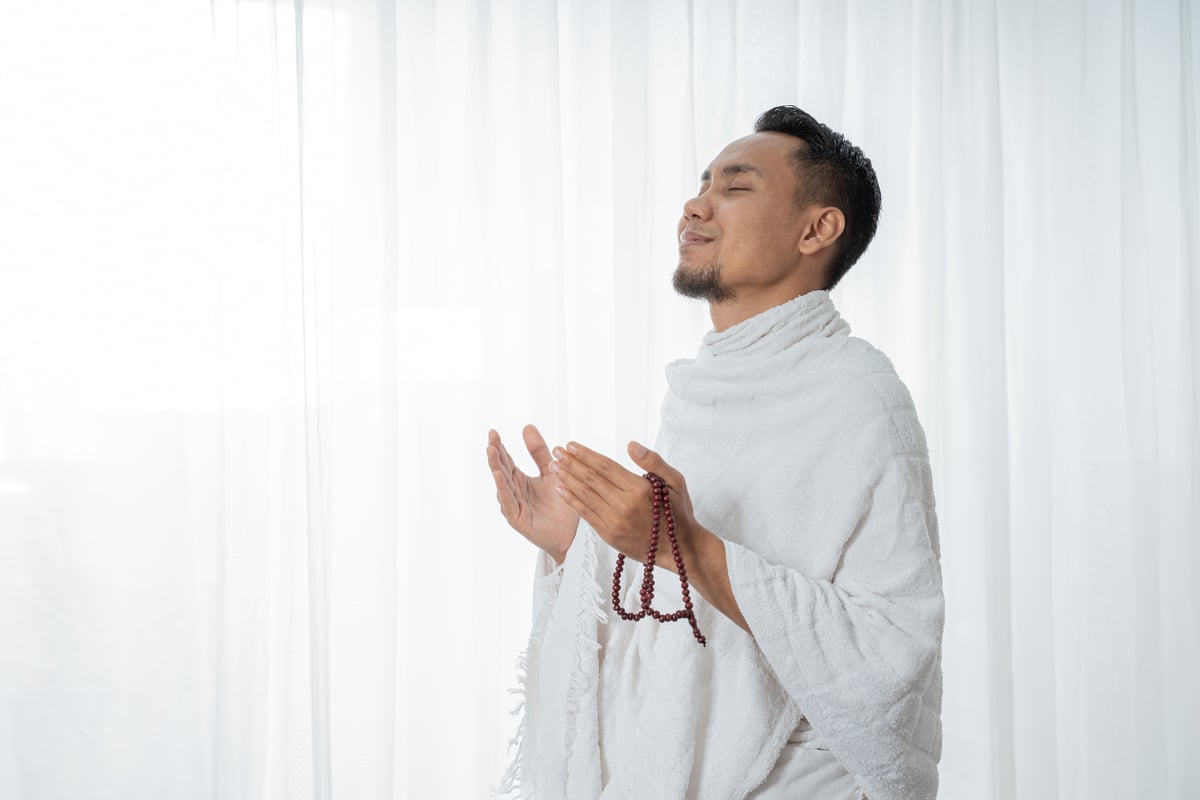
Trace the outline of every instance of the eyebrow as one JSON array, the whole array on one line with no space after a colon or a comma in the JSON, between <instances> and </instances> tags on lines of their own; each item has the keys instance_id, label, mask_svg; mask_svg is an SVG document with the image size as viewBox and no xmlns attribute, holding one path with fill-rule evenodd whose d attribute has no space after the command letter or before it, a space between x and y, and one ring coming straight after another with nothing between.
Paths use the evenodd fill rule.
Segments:
<instances>
[{"instance_id":1,"label":"eyebrow","mask_svg":"<svg viewBox=\"0 0 1200 800\"><path fill-rule=\"evenodd\" d=\"M761 178L765 177L759 168L747 163L735 163L722 168L721 174L726 177L741 173L751 173ZM710 181L712 177L710 170L705 169L701 175L701 182Z\"/></svg>"}]
</instances>

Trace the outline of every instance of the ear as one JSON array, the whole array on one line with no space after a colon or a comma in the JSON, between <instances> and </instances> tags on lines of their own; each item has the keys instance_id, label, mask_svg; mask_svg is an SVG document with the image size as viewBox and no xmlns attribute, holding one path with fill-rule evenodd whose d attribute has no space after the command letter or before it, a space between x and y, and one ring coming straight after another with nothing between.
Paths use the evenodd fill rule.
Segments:
<instances>
[{"instance_id":1,"label":"ear","mask_svg":"<svg viewBox=\"0 0 1200 800\"><path fill-rule=\"evenodd\" d=\"M809 256L814 255L835 243L843 233L845 226L845 216L839 208L831 207L814 207L809 210L798 246L799 253Z\"/></svg>"}]
</instances>

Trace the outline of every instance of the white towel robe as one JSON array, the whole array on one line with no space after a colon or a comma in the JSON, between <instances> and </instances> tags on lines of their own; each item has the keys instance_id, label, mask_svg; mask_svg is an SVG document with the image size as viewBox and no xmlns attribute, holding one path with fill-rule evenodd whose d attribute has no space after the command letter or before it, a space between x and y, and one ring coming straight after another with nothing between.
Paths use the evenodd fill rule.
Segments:
<instances>
[{"instance_id":1,"label":"white towel robe","mask_svg":"<svg viewBox=\"0 0 1200 800\"><path fill-rule=\"evenodd\" d=\"M734 593L753 638L693 592L698 622L709 646L699 647L686 623L624 622L611 610L611 576L616 553L584 523L559 569L543 557L535 587L533 630L523 663L523 711L516 757L501 789L517 788L521 797L575 800L641 798L742 800L765 780L802 716L871 800L922 800L935 797L940 749L942 595L937 528L926 444L909 394L884 355L849 333L826 292L811 292L704 339L696 359L671 363L657 451L685 476L698 521L726 540L726 555ZM655 606L665 611L679 607L678 579L658 568ZM625 574L626 608L636 608L642 566L630 561Z\"/></svg>"}]
</instances>

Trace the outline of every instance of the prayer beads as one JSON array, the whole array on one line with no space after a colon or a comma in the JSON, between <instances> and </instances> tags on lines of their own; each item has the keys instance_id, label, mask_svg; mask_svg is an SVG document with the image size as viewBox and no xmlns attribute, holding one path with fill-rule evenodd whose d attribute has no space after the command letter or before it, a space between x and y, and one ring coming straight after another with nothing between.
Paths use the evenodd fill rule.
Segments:
<instances>
[{"instance_id":1,"label":"prayer beads","mask_svg":"<svg viewBox=\"0 0 1200 800\"><path fill-rule=\"evenodd\" d=\"M705 637L700 633L695 616L686 573L676 536L676 528L668 490L663 479L654 473L647 473L642 476L651 483L653 492L653 510L649 542L640 595L641 604L639 612L631 613L621 606L621 577L626 559L623 553L618 554L613 578L612 595L613 608L623 620L638 621L648 616L662 623L688 618L695 638L702 645L706 645ZM653 571L659 543L660 524L664 518L666 522L668 539L679 577L684 608L665 615L651 607L654 593L654 576Z\"/></svg>"}]
</instances>

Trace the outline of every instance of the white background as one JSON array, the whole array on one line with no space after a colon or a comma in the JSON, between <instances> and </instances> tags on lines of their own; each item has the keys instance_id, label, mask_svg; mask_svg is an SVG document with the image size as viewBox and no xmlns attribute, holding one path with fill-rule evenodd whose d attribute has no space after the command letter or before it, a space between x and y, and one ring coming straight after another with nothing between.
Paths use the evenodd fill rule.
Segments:
<instances>
[{"instance_id":1,"label":"white background","mask_svg":"<svg viewBox=\"0 0 1200 800\"><path fill-rule=\"evenodd\" d=\"M0 798L463 798L484 796L505 765L515 659L527 630L534 552L498 516L483 451L490 426L516 445L524 422L618 455L628 440L653 441L666 361L692 354L709 324L704 306L672 295L675 221L707 162L769 106L794 102L846 134L873 158L884 192L879 236L833 297L856 331L888 352L911 389L929 437L939 507L947 601L942 798L1193 798L1200 778L1200 274L1200 8L1191 1L509 2L3 2L0 6Z\"/></svg>"}]
</instances>

